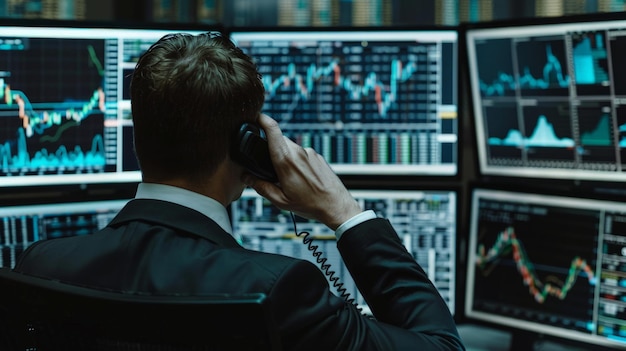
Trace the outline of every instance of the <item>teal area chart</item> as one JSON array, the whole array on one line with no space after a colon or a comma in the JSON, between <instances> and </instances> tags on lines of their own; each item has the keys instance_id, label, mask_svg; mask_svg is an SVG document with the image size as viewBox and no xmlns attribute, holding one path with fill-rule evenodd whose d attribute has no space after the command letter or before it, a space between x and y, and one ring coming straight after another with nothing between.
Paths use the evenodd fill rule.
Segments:
<instances>
[{"instance_id":1,"label":"teal area chart","mask_svg":"<svg viewBox=\"0 0 626 351\"><path fill-rule=\"evenodd\" d=\"M539 40L533 41L520 42L516 46L518 68L518 85L522 95L548 95L553 96L568 95L567 89L570 84L571 76L566 64L565 55L565 46L563 40Z\"/></svg>"},{"instance_id":2,"label":"teal area chart","mask_svg":"<svg viewBox=\"0 0 626 351\"><path fill-rule=\"evenodd\" d=\"M610 80L608 64L608 51L604 32L587 32L585 33L576 33L572 35L572 51L574 72L577 94L585 95L610 94Z\"/></svg>"},{"instance_id":3,"label":"teal area chart","mask_svg":"<svg viewBox=\"0 0 626 351\"><path fill-rule=\"evenodd\" d=\"M486 173L543 178L620 179L624 177L626 154L626 116L624 110L626 89L622 77L626 72L617 62L622 62L626 54L623 34L602 30L583 30L564 33L543 33L538 30L532 34L527 33L506 37L500 34L483 38L477 37L472 44L470 67L477 127L479 154L482 171Z\"/></svg>"}]
</instances>

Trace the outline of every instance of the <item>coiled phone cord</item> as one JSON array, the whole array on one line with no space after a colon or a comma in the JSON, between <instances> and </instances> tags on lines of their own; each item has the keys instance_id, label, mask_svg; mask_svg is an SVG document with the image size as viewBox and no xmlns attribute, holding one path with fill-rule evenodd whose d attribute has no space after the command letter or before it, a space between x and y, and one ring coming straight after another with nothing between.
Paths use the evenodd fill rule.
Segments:
<instances>
[{"instance_id":1,"label":"coiled phone cord","mask_svg":"<svg viewBox=\"0 0 626 351\"><path fill-rule=\"evenodd\" d=\"M308 231L303 231L299 232L297 229L296 218L294 213L290 211L294 229L296 236L301 237L303 243L311 253L322 271L327 277L339 294L347 303L351 304L363 315L371 319L371 316L366 315L363 310L357 303L354 298L352 298L345 287L343 281L342 283L337 275L336 277L336 272L331 270L331 265L327 263L327 259L322 251L320 251L318 245L313 245L313 238Z\"/></svg>"}]
</instances>

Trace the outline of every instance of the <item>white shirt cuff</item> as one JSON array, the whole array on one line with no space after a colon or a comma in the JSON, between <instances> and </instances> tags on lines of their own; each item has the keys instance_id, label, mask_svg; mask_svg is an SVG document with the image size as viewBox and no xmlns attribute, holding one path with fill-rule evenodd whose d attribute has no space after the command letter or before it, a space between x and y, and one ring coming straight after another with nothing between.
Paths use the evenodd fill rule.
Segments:
<instances>
[{"instance_id":1,"label":"white shirt cuff","mask_svg":"<svg viewBox=\"0 0 626 351\"><path fill-rule=\"evenodd\" d=\"M376 218L376 213L372 210L366 210L354 216L342 224L336 229L335 234L338 241L345 231L359 224L368 220Z\"/></svg>"}]
</instances>

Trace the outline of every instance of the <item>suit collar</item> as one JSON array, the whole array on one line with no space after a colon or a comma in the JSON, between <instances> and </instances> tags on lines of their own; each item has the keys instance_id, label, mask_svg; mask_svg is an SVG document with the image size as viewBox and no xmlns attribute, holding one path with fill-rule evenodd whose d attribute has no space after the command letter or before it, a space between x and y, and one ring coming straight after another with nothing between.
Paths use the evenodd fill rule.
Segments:
<instances>
[{"instance_id":1,"label":"suit collar","mask_svg":"<svg viewBox=\"0 0 626 351\"><path fill-rule=\"evenodd\" d=\"M241 247L232 236L223 229L214 221L199 212L181 205L161 200L145 199L133 199L126 204L110 223L109 226L115 227L131 221L137 221L146 222L169 227L177 231L185 232L202 237L222 246L231 247Z\"/></svg>"},{"instance_id":2,"label":"suit collar","mask_svg":"<svg viewBox=\"0 0 626 351\"><path fill-rule=\"evenodd\" d=\"M210 197L179 187L163 184L142 182L138 184L135 199L148 199L161 200L181 205L194 210L203 214L214 221L219 225L227 232L232 234L233 232L229 215L226 208L218 201Z\"/></svg>"}]
</instances>

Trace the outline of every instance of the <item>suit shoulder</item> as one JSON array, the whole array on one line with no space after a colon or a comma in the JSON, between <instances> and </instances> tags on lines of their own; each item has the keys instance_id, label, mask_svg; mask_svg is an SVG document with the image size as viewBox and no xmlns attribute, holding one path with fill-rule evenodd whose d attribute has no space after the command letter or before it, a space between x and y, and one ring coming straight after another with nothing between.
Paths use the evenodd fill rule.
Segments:
<instances>
[{"instance_id":1,"label":"suit shoulder","mask_svg":"<svg viewBox=\"0 0 626 351\"><path fill-rule=\"evenodd\" d=\"M243 248L239 249L241 253L241 259L250 261L262 267L267 267L273 270L280 269L278 270L293 269L304 269L306 270L312 268L317 269L313 263L305 259L293 257L281 254L258 251Z\"/></svg>"}]
</instances>

